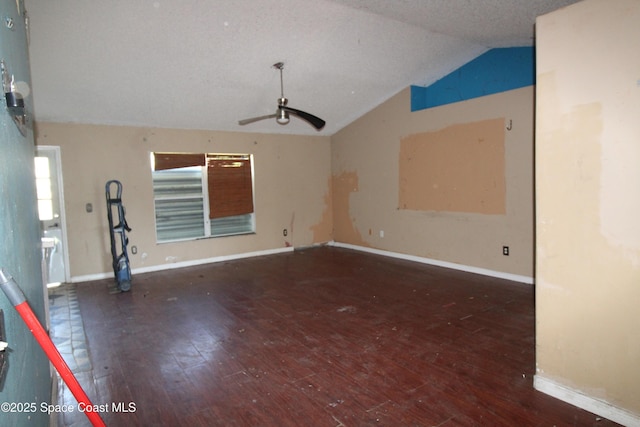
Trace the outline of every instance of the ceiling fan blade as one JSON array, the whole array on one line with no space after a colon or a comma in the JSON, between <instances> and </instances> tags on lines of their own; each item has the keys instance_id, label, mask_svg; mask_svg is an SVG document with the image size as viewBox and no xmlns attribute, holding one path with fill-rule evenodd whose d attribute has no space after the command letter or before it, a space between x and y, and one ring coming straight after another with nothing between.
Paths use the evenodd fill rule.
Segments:
<instances>
[{"instance_id":1,"label":"ceiling fan blade","mask_svg":"<svg viewBox=\"0 0 640 427\"><path fill-rule=\"evenodd\" d=\"M322 129L325 126L326 122L318 117L306 112L299 110L286 106L279 106L279 108L289 112L308 122L318 130Z\"/></svg>"},{"instance_id":2,"label":"ceiling fan blade","mask_svg":"<svg viewBox=\"0 0 640 427\"><path fill-rule=\"evenodd\" d=\"M277 114L274 113L274 114L256 117L241 120L237 123L240 125L244 125L252 123L258 121L266 119L275 118L277 117Z\"/></svg>"}]
</instances>

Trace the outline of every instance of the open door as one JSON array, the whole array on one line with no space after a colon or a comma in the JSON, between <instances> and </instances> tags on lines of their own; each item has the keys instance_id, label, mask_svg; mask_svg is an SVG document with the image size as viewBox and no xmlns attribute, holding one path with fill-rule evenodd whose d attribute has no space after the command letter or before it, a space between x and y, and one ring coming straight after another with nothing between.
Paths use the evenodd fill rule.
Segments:
<instances>
[{"instance_id":1,"label":"open door","mask_svg":"<svg viewBox=\"0 0 640 427\"><path fill-rule=\"evenodd\" d=\"M38 146L35 160L36 182L38 201L38 210L42 233L45 256L45 271L48 286L70 281L67 245L67 239L62 180L60 153L60 148L51 146Z\"/></svg>"}]
</instances>

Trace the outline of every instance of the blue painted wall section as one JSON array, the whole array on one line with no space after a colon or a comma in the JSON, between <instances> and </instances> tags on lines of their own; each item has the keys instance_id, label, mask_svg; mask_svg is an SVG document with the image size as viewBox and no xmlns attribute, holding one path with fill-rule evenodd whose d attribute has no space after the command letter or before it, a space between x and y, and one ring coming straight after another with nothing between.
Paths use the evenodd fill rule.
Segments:
<instances>
[{"instance_id":1,"label":"blue painted wall section","mask_svg":"<svg viewBox=\"0 0 640 427\"><path fill-rule=\"evenodd\" d=\"M502 92L528 86L535 84L535 49L531 47L493 48L427 87L411 86L411 111L416 111Z\"/></svg>"}]
</instances>

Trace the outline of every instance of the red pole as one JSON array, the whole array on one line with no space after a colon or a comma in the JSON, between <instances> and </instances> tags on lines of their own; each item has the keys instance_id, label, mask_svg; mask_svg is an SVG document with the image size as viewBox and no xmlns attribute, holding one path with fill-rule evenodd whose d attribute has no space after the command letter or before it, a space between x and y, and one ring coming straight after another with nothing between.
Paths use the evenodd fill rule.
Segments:
<instances>
[{"instance_id":1,"label":"red pole","mask_svg":"<svg viewBox=\"0 0 640 427\"><path fill-rule=\"evenodd\" d=\"M5 274L4 270L0 269L0 286L14 306L17 311L44 351L63 379L78 402L84 404L84 408L93 408L93 405L77 380L46 332L28 304L22 292L13 278ZM97 412L93 411L83 411L94 427L106 427L106 425Z\"/></svg>"}]
</instances>

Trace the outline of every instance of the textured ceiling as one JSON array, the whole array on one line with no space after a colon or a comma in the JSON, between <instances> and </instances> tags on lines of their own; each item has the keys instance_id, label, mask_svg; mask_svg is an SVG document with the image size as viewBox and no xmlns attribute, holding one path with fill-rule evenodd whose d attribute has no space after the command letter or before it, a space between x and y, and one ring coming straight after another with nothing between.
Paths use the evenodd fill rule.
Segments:
<instances>
[{"instance_id":1,"label":"textured ceiling","mask_svg":"<svg viewBox=\"0 0 640 427\"><path fill-rule=\"evenodd\" d=\"M408 86L432 83L490 48L532 45L535 17L575 2L575 0L150 0L83 1L79 0L24 0L30 20L30 51L36 120L49 121L294 134L331 135ZM285 127L270 119L239 127L239 119L275 113L280 91L279 73L271 65L284 61L284 93L292 107L323 117L328 124L319 132L304 122L293 118Z\"/></svg>"}]
</instances>

